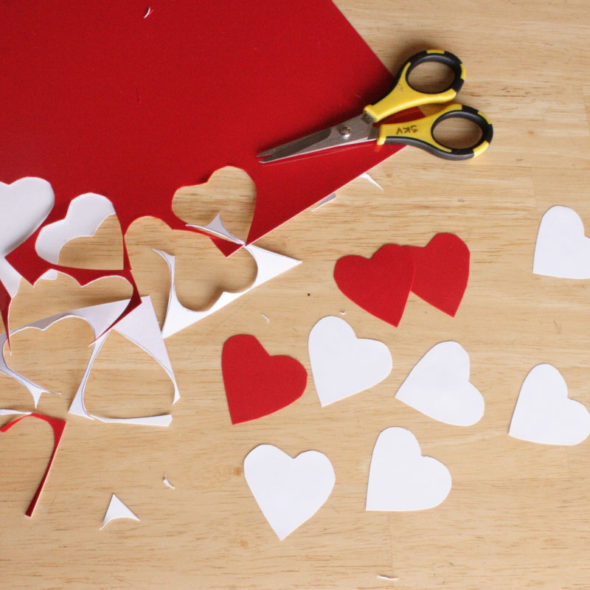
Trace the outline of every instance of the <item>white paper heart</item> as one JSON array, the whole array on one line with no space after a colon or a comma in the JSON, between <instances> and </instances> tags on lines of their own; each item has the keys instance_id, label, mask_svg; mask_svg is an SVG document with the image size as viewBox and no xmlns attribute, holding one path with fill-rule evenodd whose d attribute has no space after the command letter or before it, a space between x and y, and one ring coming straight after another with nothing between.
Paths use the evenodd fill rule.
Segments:
<instances>
[{"instance_id":1,"label":"white paper heart","mask_svg":"<svg viewBox=\"0 0 590 590\"><path fill-rule=\"evenodd\" d=\"M327 316L318 321L310 332L308 346L313 378L321 405L326 406L370 388L382 381L390 374L393 365L390 351L384 343L374 340L357 338L353 329L345 320L334 316Z\"/></svg>"},{"instance_id":2,"label":"white paper heart","mask_svg":"<svg viewBox=\"0 0 590 590\"><path fill-rule=\"evenodd\" d=\"M584 225L578 214L572 209L561 206L554 206L544 214L539 227L534 256L533 273L561 278L582 279L590 279L590 238L584 236Z\"/></svg>"},{"instance_id":3,"label":"white paper heart","mask_svg":"<svg viewBox=\"0 0 590 590\"><path fill-rule=\"evenodd\" d=\"M317 451L306 451L292 458L274 445L263 444L256 447L244 459L244 474L248 485L260 509L281 541L313 516L329 497L335 484L335 474L331 463L325 455Z\"/></svg>"},{"instance_id":4,"label":"white paper heart","mask_svg":"<svg viewBox=\"0 0 590 590\"><path fill-rule=\"evenodd\" d=\"M5 256L32 235L45 219L53 207L54 203L54 195L51 185L46 181L40 178L30 177L24 177L11 184L0 183L0 258Z\"/></svg>"},{"instance_id":5,"label":"white paper heart","mask_svg":"<svg viewBox=\"0 0 590 590\"><path fill-rule=\"evenodd\" d=\"M539 364L531 370L523 382L510 425L509 433L512 437L531 442L555 445L576 445L585 440L590 433L590 415L585 405L569 398L567 385L560 372L551 364Z\"/></svg>"},{"instance_id":6,"label":"white paper heart","mask_svg":"<svg viewBox=\"0 0 590 590\"><path fill-rule=\"evenodd\" d=\"M65 218L44 227L39 234L36 243L36 251L39 256L52 263L58 264L61 250L66 243L73 239L80 237L92 237L105 219L116 212L110 200L103 196L92 193L86 193L75 198L71 201Z\"/></svg>"},{"instance_id":7,"label":"white paper heart","mask_svg":"<svg viewBox=\"0 0 590 590\"><path fill-rule=\"evenodd\" d=\"M485 402L479 390L469 382L470 370L470 356L458 342L449 341L440 343L431 348L414 367L396 394L396 398L420 412L434 419L451 425L468 426L477 423L484 414Z\"/></svg>"},{"instance_id":8,"label":"white paper heart","mask_svg":"<svg viewBox=\"0 0 590 590\"><path fill-rule=\"evenodd\" d=\"M411 432L404 428L390 427L381 432L376 442L371 461L366 502L366 511L414 511L432 508L443 502L450 492L452 485L452 478L446 466L434 458L422 456L419 443Z\"/></svg>"}]
</instances>

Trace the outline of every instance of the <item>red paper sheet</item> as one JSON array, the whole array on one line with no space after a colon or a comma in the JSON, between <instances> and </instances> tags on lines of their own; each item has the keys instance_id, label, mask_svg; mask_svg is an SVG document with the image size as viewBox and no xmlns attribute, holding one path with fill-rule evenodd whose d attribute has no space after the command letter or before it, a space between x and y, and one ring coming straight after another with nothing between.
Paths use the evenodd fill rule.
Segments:
<instances>
[{"instance_id":1,"label":"red paper sheet","mask_svg":"<svg viewBox=\"0 0 590 590\"><path fill-rule=\"evenodd\" d=\"M179 187L204 182L215 169L228 164L244 168L257 184L257 205L247 241L252 242L398 150L400 146L356 146L311 157L263 165L256 160L257 152L357 114L365 104L380 98L392 84L390 74L330 0L253 0L150 0L97 0L93 2L72 2L68 0L23 0L1 3L0 27L2 98L0 113L0 181L10 183L24 176L39 176L51 182L57 201L46 223L64 218L70 199L90 191L112 199L124 233L132 221L143 216L157 216L176 230L186 226L171 211L172 196ZM52 266L34 253L37 231L8 258L31 283ZM104 274L72 269L67 272L83 283ZM123 271L117 273L133 282L126 252ZM6 294L0 291L0 302L5 316ZM236 246L225 246L226 253Z\"/></svg>"}]
</instances>

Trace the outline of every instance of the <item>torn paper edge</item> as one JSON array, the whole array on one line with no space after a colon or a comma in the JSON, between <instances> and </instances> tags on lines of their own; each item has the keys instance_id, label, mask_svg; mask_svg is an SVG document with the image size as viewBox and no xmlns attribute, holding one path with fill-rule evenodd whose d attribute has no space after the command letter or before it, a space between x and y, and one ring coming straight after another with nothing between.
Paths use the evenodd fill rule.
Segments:
<instances>
[{"instance_id":1,"label":"torn paper edge","mask_svg":"<svg viewBox=\"0 0 590 590\"><path fill-rule=\"evenodd\" d=\"M110 521L118 519L131 519L139 522L140 518L124 503L120 499L115 493L113 493L103 519L103 523L99 530L102 530Z\"/></svg>"}]
</instances>

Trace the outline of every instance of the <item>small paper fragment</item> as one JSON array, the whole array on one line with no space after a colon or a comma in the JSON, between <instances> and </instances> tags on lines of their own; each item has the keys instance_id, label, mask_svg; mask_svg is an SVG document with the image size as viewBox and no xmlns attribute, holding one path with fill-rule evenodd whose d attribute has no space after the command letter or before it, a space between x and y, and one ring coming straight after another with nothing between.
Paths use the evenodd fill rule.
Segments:
<instances>
[{"instance_id":1,"label":"small paper fragment","mask_svg":"<svg viewBox=\"0 0 590 590\"><path fill-rule=\"evenodd\" d=\"M176 489L174 485L171 483L167 477L166 473L163 477L162 481L165 486L171 489Z\"/></svg>"},{"instance_id":2,"label":"small paper fragment","mask_svg":"<svg viewBox=\"0 0 590 590\"><path fill-rule=\"evenodd\" d=\"M101 531L111 520L120 519L129 519L137 521L141 519L125 504L121 501L117 495L113 493L103 521L103 523L100 529Z\"/></svg>"}]
</instances>

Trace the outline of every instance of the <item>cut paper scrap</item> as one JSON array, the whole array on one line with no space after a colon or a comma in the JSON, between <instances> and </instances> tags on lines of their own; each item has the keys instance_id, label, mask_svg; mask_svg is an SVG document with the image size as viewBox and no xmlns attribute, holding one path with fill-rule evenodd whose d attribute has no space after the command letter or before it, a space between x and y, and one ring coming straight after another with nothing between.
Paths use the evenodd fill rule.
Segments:
<instances>
[{"instance_id":1,"label":"cut paper scrap","mask_svg":"<svg viewBox=\"0 0 590 590\"><path fill-rule=\"evenodd\" d=\"M0 429L0 433L4 433L8 431L17 424L23 420L29 418L35 418L47 422L52 428L54 436L54 440L53 449L43 476L33 497L25 513L28 518L32 516L48 476L60 443L66 423L64 420L35 413L31 413L20 417L4 425Z\"/></svg>"},{"instance_id":2,"label":"cut paper scrap","mask_svg":"<svg viewBox=\"0 0 590 590\"><path fill-rule=\"evenodd\" d=\"M423 414L441 422L456 426L469 426L478 422L484 414L485 402L481 393L470 381L470 359L468 354L459 343L452 341L439 343L429 350L415 366L398 390L396 398Z\"/></svg>"},{"instance_id":3,"label":"cut paper scrap","mask_svg":"<svg viewBox=\"0 0 590 590\"><path fill-rule=\"evenodd\" d=\"M420 446L414 435L409 430L398 427L390 427L380 432L375 445L371 461L366 502L366 511L414 511L432 508L443 502L451 491L452 479L449 471L444 464L431 457L422 456Z\"/></svg>"},{"instance_id":4,"label":"cut paper scrap","mask_svg":"<svg viewBox=\"0 0 590 590\"><path fill-rule=\"evenodd\" d=\"M415 271L411 290L422 299L450 316L455 316L461 302L468 283L470 260L470 253L468 247L458 236L448 233L439 233L433 237L425 247L405 246L412 256L414 263Z\"/></svg>"},{"instance_id":5,"label":"cut paper scrap","mask_svg":"<svg viewBox=\"0 0 590 590\"><path fill-rule=\"evenodd\" d=\"M536 443L552 445L577 445L584 441L590 433L590 414L583 404L569 398L567 385L562 375L554 366L545 363L537 365L529 372L522 385L509 428L509 435L515 438Z\"/></svg>"},{"instance_id":6,"label":"cut paper scrap","mask_svg":"<svg viewBox=\"0 0 590 590\"><path fill-rule=\"evenodd\" d=\"M40 0L36 2L12 2L3 7L3 43L11 49L0 62L0 78L4 81L0 119L0 179L8 183L30 175L50 181L55 193L55 205L47 219L48 224L64 219L71 200L92 190L112 201L124 235L134 219L149 215L160 219L175 230L187 227L171 210L172 197L179 187L203 183L211 173L229 162L247 171L257 186L256 207L246 242L251 243L397 151L402 146L355 146L310 158L268 165L257 162L257 152L359 113L390 88L393 77L330 0L304 2L294 11L290 0L259 0L228 5L204 0L178 0L173 3L154 0L147 19L145 0L99 0L93 3L74 3L63 0ZM51 265L34 250L38 233L33 233L8 259L24 278L33 284ZM81 283L114 273L133 283L128 254L124 248L123 270L90 273L84 269L62 269ZM173 91L172 104L162 88ZM3 309L11 297L0 298ZM241 246L230 242L228 252ZM132 305L140 303L136 292Z\"/></svg>"},{"instance_id":7,"label":"cut paper scrap","mask_svg":"<svg viewBox=\"0 0 590 590\"><path fill-rule=\"evenodd\" d=\"M327 316L318 321L311 330L308 343L310 361L315 387L322 407L346 398L368 389L383 381L391 372L393 365L391 354L387 346L381 342L374 340L357 338L353 329L345 320L335 316Z\"/></svg>"},{"instance_id":8,"label":"cut paper scrap","mask_svg":"<svg viewBox=\"0 0 590 590\"><path fill-rule=\"evenodd\" d=\"M307 372L300 362L289 356L270 356L256 338L251 335L241 334L230 337L224 344L222 354L222 371L228 406L232 423L236 424L256 419L273 413L293 403L303 395L307 381Z\"/></svg>"},{"instance_id":9,"label":"cut paper scrap","mask_svg":"<svg viewBox=\"0 0 590 590\"><path fill-rule=\"evenodd\" d=\"M137 521L141 519L124 503L120 499L117 495L113 493L106 511L103 521L103 523L99 530L102 530L110 521L118 519L129 519Z\"/></svg>"},{"instance_id":10,"label":"cut paper scrap","mask_svg":"<svg viewBox=\"0 0 590 590\"><path fill-rule=\"evenodd\" d=\"M262 513L281 541L313 516L327 500L331 493L335 483L335 472L329 459L323 454L314 450L304 452L293 458L274 445L263 444L254 448L245 458L243 467L246 481Z\"/></svg>"},{"instance_id":11,"label":"cut paper scrap","mask_svg":"<svg viewBox=\"0 0 590 590\"><path fill-rule=\"evenodd\" d=\"M409 252L401 246L393 244L383 245L370 259L355 255L351 255L340 258L336 263L334 270L334 278L339 288L348 298L373 315L393 325L398 326L404 311L414 277L414 266L413 259Z\"/></svg>"},{"instance_id":12,"label":"cut paper scrap","mask_svg":"<svg viewBox=\"0 0 590 590\"><path fill-rule=\"evenodd\" d=\"M572 209L562 206L554 206L544 214L539 227L535 249L533 267L534 274L573 279L590 279L590 238L585 236L583 222L579 215Z\"/></svg>"},{"instance_id":13,"label":"cut paper scrap","mask_svg":"<svg viewBox=\"0 0 590 590\"><path fill-rule=\"evenodd\" d=\"M171 279L166 315L162 331L163 337L167 338L180 331L211 315L254 289L300 264L301 261L266 250L254 245L249 245L245 247L254 259L257 266L257 273L253 283L243 291L237 292L223 292L219 297L209 308L202 310L192 310L182 305L179 300L176 291L175 282L176 257L160 250L155 250L167 263L170 271ZM220 225L216 226L220 234L225 229L219 220Z\"/></svg>"},{"instance_id":14,"label":"cut paper scrap","mask_svg":"<svg viewBox=\"0 0 590 590\"><path fill-rule=\"evenodd\" d=\"M176 489L176 487L171 483L167 477L167 475L164 475L162 481L165 486L171 489Z\"/></svg>"},{"instance_id":15,"label":"cut paper scrap","mask_svg":"<svg viewBox=\"0 0 590 590\"><path fill-rule=\"evenodd\" d=\"M409 294L413 292L427 302L449 315L454 316L462 300L468 282L470 254L467 245L455 234L441 233L435 235L425 247L405 246L394 244L385 244L369 259L354 255L344 256L337 261L334 270L334 278L339 288L348 298L373 315L397 327L402 317Z\"/></svg>"},{"instance_id":16,"label":"cut paper scrap","mask_svg":"<svg viewBox=\"0 0 590 590\"><path fill-rule=\"evenodd\" d=\"M116 213L110 200L103 196L91 193L87 193L74 198L69 205L65 219L44 226L40 231L36 243L36 251L39 256L52 263L58 264L60 252L67 242L79 237L92 237L106 218Z\"/></svg>"},{"instance_id":17,"label":"cut paper scrap","mask_svg":"<svg viewBox=\"0 0 590 590\"><path fill-rule=\"evenodd\" d=\"M0 416L21 415L27 415L31 413L32 412L26 412L10 409L0 409Z\"/></svg>"},{"instance_id":18,"label":"cut paper scrap","mask_svg":"<svg viewBox=\"0 0 590 590\"><path fill-rule=\"evenodd\" d=\"M107 337L107 334L100 336L120 315L128 304L128 299L114 302L82 308L62 313L19 327L10 333L14 334L29 328L45 330L60 320L71 317L79 318L88 322L92 328L96 339L92 345L91 356L83 377L68 412L81 416L109 422L166 426L170 423L171 415L166 415L150 417L113 419L89 415L84 404L84 393L87 381L94 362ZM167 373L173 385L174 391L174 403L181 398L170 360L159 327L158 321L150 297L144 297L140 306L112 328L149 354ZM6 335L0 332L0 372L15 380L25 386L32 396L36 407L42 394L49 393L46 389L8 367L4 353Z\"/></svg>"}]
</instances>

